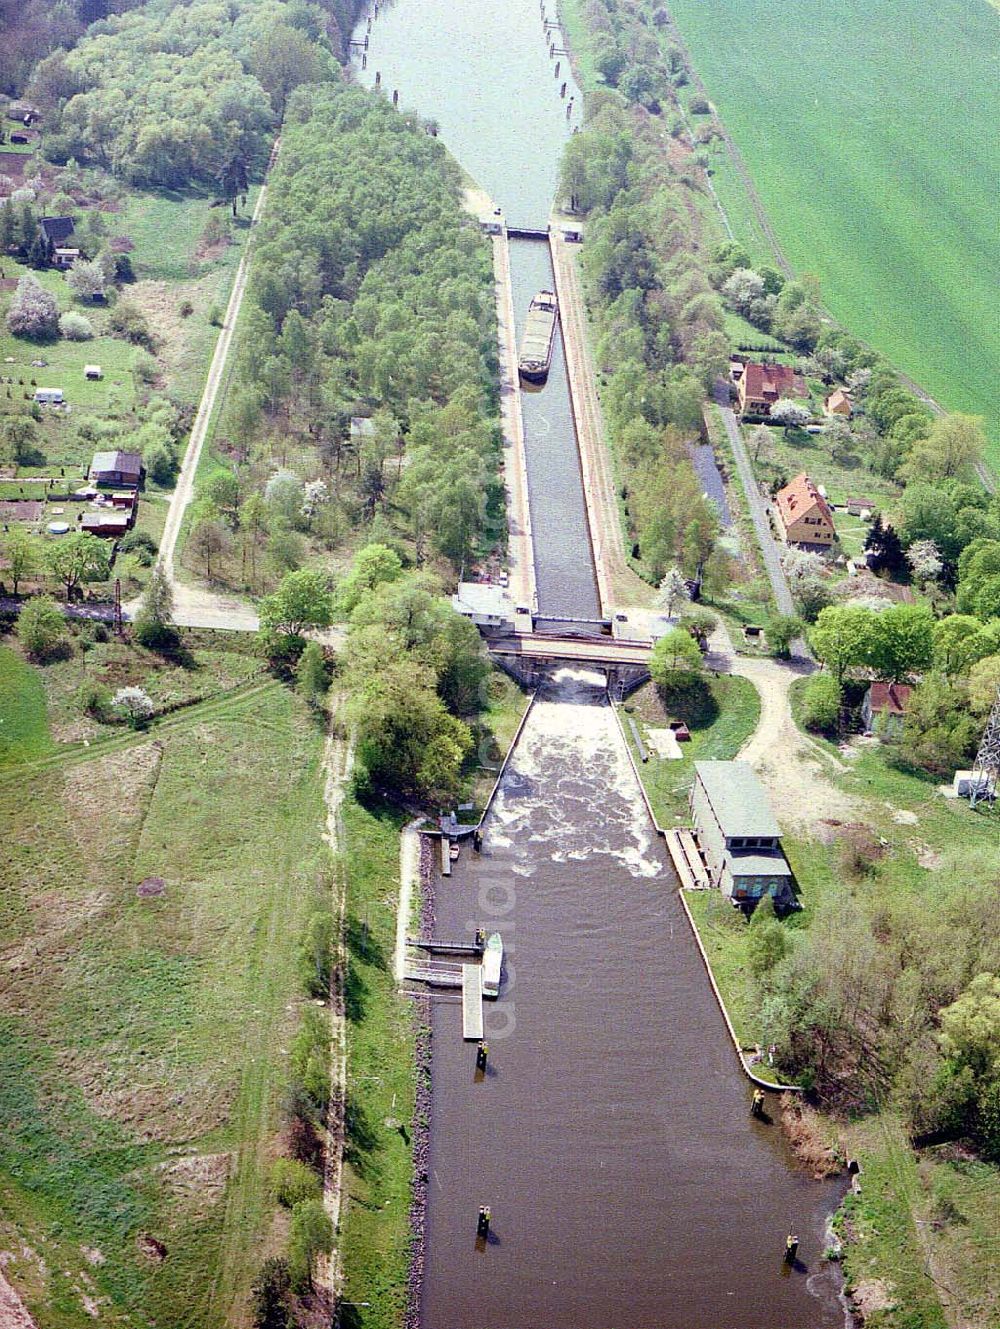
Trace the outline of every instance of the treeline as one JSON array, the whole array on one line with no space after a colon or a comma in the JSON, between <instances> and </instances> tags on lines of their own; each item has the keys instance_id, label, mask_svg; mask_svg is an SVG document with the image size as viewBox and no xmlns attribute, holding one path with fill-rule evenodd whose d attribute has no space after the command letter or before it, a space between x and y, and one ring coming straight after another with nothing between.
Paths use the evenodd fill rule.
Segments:
<instances>
[{"instance_id":1,"label":"treeline","mask_svg":"<svg viewBox=\"0 0 1000 1329\"><path fill-rule=\"evenodd\" d=\"M474 222L462 212L460 173L439 143L418 125L405 122L380 96L340 84L302 89L291 99L252 270L236 368L218 444L233 459L204 490L194 530L194 557L207 534L237 548L225 575L252 589L363 529L365 539L390 543L417 563L439 555L458 567L481 543L502 540L504 527L495 390L495 321L489 251Z\"/></svg>"},{"instance_id":2,"label":"treeline","mask_svg":"<svg viewBox=\"0 0 1000 1329\"><path fill-rule=\"evenodd\" d=\"M139 8L98 20L72 49L52 51L36 68L27 91L43 114L45 152L54 162L77 161L107 169L134 185L178 187L194 184L239 184L262 169L291 91L302 83L336 79L359 0L288 4L278 0L235 0L223 7L206 0L184 5L172 0L155 0Z\"/></svg>"},{"instance_id":3,"label":"treeline","mask_svg":"<svg viewBox=\"0 0 1000 1329\"><path fill-rule=\"evenodd\" d=\"M995 1035L1000 1009L1000 936L995 925L996 882L984 881L914 894L901 891L882 878L878 867L887 849L863 828L849 828L841 845L840 889L825 896L806 932L776 921L769 906L759 907L748 928L748 956L766 1039L781 1048L782 1069L843 1110L895 1105L917 1140L972 1139L984 1156L1000 1162L1000 1074ZM723 926L743 926L727 916L722 903L716 921Z\"/></svg>"},{"instance_id":4,"label":"treeline","mask_svg":"<svg viewBox=\"0 0 1000 1329\"><path fill-rule=\"evenodd\" d=\"M674 100L672 74L656 40L633 11L606 0L593 0L585 8L598 67L618 90L598 92L589 98L587 126L567 145L560 187L564 202L589 217L584 262L589 304L597 322L597 364L604 383L602 399L640 572L657 582L672 563L679 563L689 576L703 576L717 529L717 518L691 468L684 441L701 430L701 405L716 376L727 369L729 348L721 299L708 277L708 249L719 237L698 194L700 167L668 135L669 116L664 108Z\"/></svg>"}]
</instances>

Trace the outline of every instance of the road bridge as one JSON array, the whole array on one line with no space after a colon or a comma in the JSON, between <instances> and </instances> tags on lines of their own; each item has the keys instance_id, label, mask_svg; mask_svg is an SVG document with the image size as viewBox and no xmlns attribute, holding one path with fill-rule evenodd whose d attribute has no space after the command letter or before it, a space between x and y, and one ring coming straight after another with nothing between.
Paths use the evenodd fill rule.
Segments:
<instances>
[{"instance_id":1,"label":"road bridge","mask_svg":"<svg viewBox=\"0 0 1000 1329\"><path fill-rule=\"evenodd\" d=\"M492 638L488 640L488 650L497 663L526 687L535 688L550 668L562 665L597 669L605 673L612 696L620 699L649 679L649 661L652 649L648 643L627 642L608 637L557 636L550 633Z\"/></svg>"}]
</instances>

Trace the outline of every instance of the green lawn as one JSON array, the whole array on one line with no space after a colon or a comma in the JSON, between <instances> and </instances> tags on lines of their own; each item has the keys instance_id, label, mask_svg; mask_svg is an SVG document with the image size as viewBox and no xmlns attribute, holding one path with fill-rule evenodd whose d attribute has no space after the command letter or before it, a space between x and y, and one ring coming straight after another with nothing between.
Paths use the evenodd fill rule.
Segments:
<instances>
[{"instance_id":1,"label":"green lawn","mask_svg":"<svg viewBox=\"0 0 1000 1329\"><path fill-rule=\"evenodd\" d=\"M781 8L780 43L776 53L773 9L761 0L722 0L709 7L697 0L673 0L670 6L701 76L744 157L788 258L798 270L818 274L829 310L853 332L870 340L949 407L986 416L994 442L993 463L1000 461L1000 431L994 386L1000 370L1000 324L995 315L994 293L1000 280L995 181L1000 177L1000 83L996 78L998 15L984 0L942 0L930 8L918 0L834 0L819 8L810 0L790 0Z\"/></svg>"},{"instance_id":2,"label":"green lawn","mask_svg":"<svg viewBox=\"0 0 1000 1329\"><path fill-rule=\"evenodd\" d=\"M295 697L274 682L255 693L189 712L183 723L38 768L0 786L0 816L5 828L4 892L0 893L0 940L6 959L0 982L0 1232L15 1257L6 1269L42 1329L79 1329L93 1323L83 1298L106 1299L100 1317L121 1326L182 1325L202 1329L242 1322L249 1280L275 1240L266 1165L276 1150L286 1053L301 994L296 945L309 912L329 899L328 856L322 840L321 734ZM161 877L162 895L139 896L137 883ZM144 1234L163 1244L167 1257L152 1255Z\"/></svg>"},{"instance_id":3,"label":"green lawn","mask_svg":"<svg viewBox=\"0 0 1000 1329\"><path fill-rule=\"evenodd\" d=\"M811 434L799 428L787 433L781 428L769 427L767 439L758 456L749 444L749 428L744 433L756 475L769 483L783 475L787 481L804 470L816 484L823 486L830 501L840 505L850 497L869 497L881 506L898 497L900 490L893 482L875 474L868 468L860 454L851 454L834 458L825 433Z\"/></svg>"},{"instance_id":4,"label":"green lawn","mask_svg":"<svg viewBox=\"0 0 1000 1329\"><path fill-rule=\"evenodd\" d=\"M48 721L45 692L38 672L28 665L16 651L7 646L0 646L0 765L39 758L48 754L53 746Z\"/></svg>"},{"instance_id":5,"label":"green lawn","mask_svg":"<svg viewBox=\"0 0 1000 1329\"><path fill-rule=\"evenodd\" d=\"M604 85L603 77L596 70L590 29L583 17L580 0L558 0L557 13L572 56L573 66L583 93L589 93Z\"/></svg>"},{"instance_id":6,"label":"green lawn","mask_svg":"<svg viewBox=\"0 0 1000 1329\"><path fill-rule=\"evenodd\" d=\"M654 684L648 683L629 699L620 712L623 728L649 799L660 824L668 828L676 822L688 822L687 795L693 780L694 760L731 759L757 726L760 704L757 692L750 681L733 675L704 678L704 686L685 701L665 708ZM629 721L635 719L646 743L645 729L666 726L671 719L685 720L691 731L691 741L680 745L682 759L661 759L651 749L648 762L641 763Z\"/></svg>"},{"instance_id":7,"label":"green lawn","mask_svg":"<svg viewBox=\"0 0 1000 1329\"><path fill-rule=\"evenodd\" d=\"M132 259L137 278L180 283L198 274L202 263L195 253L206 224L213 215L223 217L231 215L227 207L211 209L211 197L198 193L166 191L138 191L129 194L121 219L121 228L135 243ZM244 234L259 190L255 186L250 192L246 209L242 209L236 235Z\"/></svg>"}]
</instances>

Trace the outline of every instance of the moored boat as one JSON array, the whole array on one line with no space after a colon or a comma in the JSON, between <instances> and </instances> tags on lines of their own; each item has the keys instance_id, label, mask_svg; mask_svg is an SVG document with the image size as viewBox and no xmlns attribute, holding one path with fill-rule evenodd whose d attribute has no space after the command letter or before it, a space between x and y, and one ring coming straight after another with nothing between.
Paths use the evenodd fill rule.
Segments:
<instances>
[{"instance_id":1,"label":"moored boat","mask_svg":"<svg viewBox=\"0 0 1000 1329\"><path fill-rule=\"evenodd\" d=\"M503 946L501 937L499 933L492 933L487 939L484 952L482 966L482 989L484 997L495 997L499 996L500 981L503 958Z\"/></svg>"},{"instance_id":2,"label":"moored boat","mask_svg":"<svg viewBox=\"0 0 1000 1329\"><path fill-rule=\"evenodd\" d=\"M555 292L543 289L531 300L521 343L518 367L521 378L532 383L544 383L547 378L551 361L558 307Z\"/></svg>"}]
</instances>

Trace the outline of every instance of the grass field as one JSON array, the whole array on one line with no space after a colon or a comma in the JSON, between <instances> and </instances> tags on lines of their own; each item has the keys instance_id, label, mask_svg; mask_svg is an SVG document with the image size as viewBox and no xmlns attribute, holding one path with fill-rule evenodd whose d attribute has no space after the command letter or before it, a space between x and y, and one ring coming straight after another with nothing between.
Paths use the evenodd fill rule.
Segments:
<instances>
[{"instance_id":1,"label":"grass field","mask_svg":"<svg viewBox=\"0 0 1000 1329\"><path fill-rule=\"evenodd\" d=\"M693 780L694 760L724 760L733 758L757 725L760 707L758 694L752 683L733 674L704 679L704 687L687 700L666 709L654 684L648 683L626 702L621 717L625 733L647 794L660 824L667 828L677 821L688 822L687 795ZM663 727L672 719L684 720L691 730L691 741L681 745L682 759L663 759L651 752L648 762L642 764L633 739L629 718L635 719L642 734L649 727Z\"/></svg>"},{"instance_id":2,"label":"grass field","mask_svg":"<svg viewBox=\"0 0 1000 1329\"><path fill-rule=\"evenodd\" d=\"M995 184L1000 176L1000 83L996 78L997 12L982 0L942 0L931 8L917 1L836 0L819 7L810 0L787 0L776 26L774 8L758 0L723 0L709 7L696 0L671 0L670 8L709 91L746 161L787 257L798 270L818 274L830 311L857 335L867 338L948 407L986 416L994 444L993 465L1000 464L1000 431L994 387L1000 368L1000 325L993 302L1000 277Z\"/></svg>"},{"instance_id":3,"label":"grass field","mask_svg":"<svg viewBox=\"0 0 1000 1329\"><path fill-rule=\"evenodd\" d=\"M275 1151L287 1048L301 994L296 944L308 912L330 896L319 769L323 738L296 698L275 682L194 708L175 721L86 752L77 746L0 783L0 816L5 828L4 892L0 895L0 1119L0 1244L15 1256L5 1269L43 1329L79 1329L100 1320L121 1326L182 1325L199 1329L241 1322L249 1280L276 1237L266 1166ZM28 748L45 753L39 700L1 653L4 677L32 707ZM137 884L153 876L163 880L161 894L138 895Z\"/></svg>"},{"instance_id":4,"label":"grass field","mask_svg":"<svg viewBox=\"0 0 1000 1329\"><path fill-rule=\"evenodd\" d=\"M53 746L48 723L45 690L37 671L31 668L14 649L3 645L0 649L0 765L34 759L47 755Z\"/></svg>"}]
</instances>

